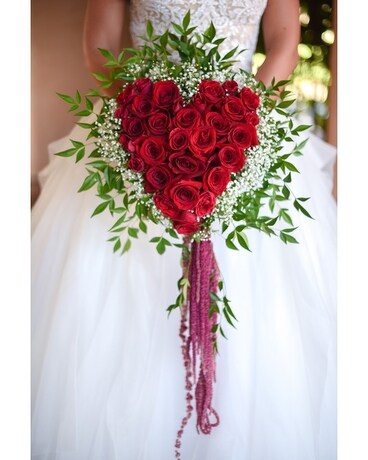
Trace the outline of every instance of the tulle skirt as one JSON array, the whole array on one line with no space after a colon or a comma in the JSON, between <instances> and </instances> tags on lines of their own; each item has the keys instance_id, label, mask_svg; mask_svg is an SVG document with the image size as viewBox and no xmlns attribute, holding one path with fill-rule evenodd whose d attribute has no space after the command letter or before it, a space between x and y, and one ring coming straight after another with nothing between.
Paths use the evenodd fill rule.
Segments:
<instances>
[{"instance_id":1,"label":"tulle skirt","mask_svg":"<svg viewBox=\"0 0 368 460\"><path fill-rule=\"evenodd\" d=\"M173 460L176 435L185 411L185 379L178 336L180 312L176 310L168 317L166 309L177 297L177 281L181 276L179 248L170 248L160 256L149 239L162 233L159 226L149 225L148 234L134 241L131 250L122 256L112 251L108 230L113 222L108 212L90 218L99 201L93 189L77 194L85 175L83 162L75 166L74 159L55 158L54 153L69 148L69 139L80 139L85 132L77 126L70 135L50 145L50 163L40 174L42 193L32 211L32 460ZM331 195L334 149L312 134L302 156L294 161L301 173L295 174L291 187L296 196L312 197L306 205L314 220L294 212L295 235L300 243L286 245L276 238L254 231L248 233L251 252L229 250L220 234L213 237L214 249L232 308L238 319L235 329L223 323L228 340L220 337L213 405L220 416L220 425L209 435L197 434L194 416L183 433L182 460L336 460L336 205Z\"/></svg>"}]
</instances>

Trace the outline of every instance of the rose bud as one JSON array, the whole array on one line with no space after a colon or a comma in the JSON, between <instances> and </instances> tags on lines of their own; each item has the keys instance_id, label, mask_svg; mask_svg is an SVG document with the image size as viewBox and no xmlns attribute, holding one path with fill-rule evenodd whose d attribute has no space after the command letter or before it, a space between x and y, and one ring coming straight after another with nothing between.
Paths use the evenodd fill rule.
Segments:
<instances>
[{"instance_id":1,"label":"rose bud","mask_svg":"<svg viewBox=\"0 0 368 460\"><path fill-rule=\"evenodd\" d=\"M139 118L133 117L129 117L131 118L125 118L122 122L122 126L123 130L130 138L134 138L138 137L142 135L144 131L144 125L141 119Z\"/></svg>"},{"instance_id":2,"label":"rose bud","mask_svg":"<svg viewBox=\"0 0 368 460\"><path fill-rule=\"evenodd\" d=\"M199 125L201 121L201 116L199 112L195 109L193 108L181 108L176 114L173 121L174 126L175 126L186 129L191 128L193 128Z\"/></svg>"},{"instance_id":3,"label":"rose bud","mask_svg":"<svg viewBox=\"0 0 368 460\"><path fill-rule=\"evenodd\" d=\"M138 156L136 154L132 154L129 159L127 163L128 166L132 171L141 173L142 172L143 172L145 168L145 164L143 160Z\"/></svg>"},{"instance_id":4,"label":"rose bud","mask_svg":"<svg viewBox=\"0 0 368 460\"><path fill-rule=\"evenodd\" d=\"M216 143L216 131L213 127L209 126L200 126L195 128L190 132L189 139L189 145L190 149L194 155L201 159L209 157L212 153L215 147Z\"/></svg>"},{"instance_id":5,"label":"rose bud","mask_svg":"<svg viewBox=\"0 0 368 460\"><path fill-rule=\"evenodd\" d=\"M163 163L166 157L167 153L163 140L159 137L147 137L140 146L137 147L138 153L141 158L148 164L154 166Z\"/></svg>"},{"instance_id":6,"label":"rose bud","mask_svg":"<svg viewBox=\"0 0 368 460\"><path fill-rule=\"evenodd\" d=\"M186 178L192 178L202 176L205 171L207 167L207 164L195 157L190 154L190 152L184 151L174 153L169 156L169 166L173 173L178 174L182 174L186 176Z\"/></svg>"},{"instance_id":7,"label":"rose bud","mask_svg":"<svg viewBox=\"0 0 368 460\"><path fill-rule=\"evenodd\" d=\"M145 175L145 179L148 184L148 190L146 187L144 191L151 193L164 188L169 183L172 178L172 174L168 167L163 165L152 166L152 167L148 169Z\"/></svg>"},{"instance_id":8,"label":"rose bud","mask_svg":"<svg viewBox=\"0 0 368 460\"><path fill-rule=\"evenodd\" d=\"M223 105L222 108L222 113L223 115L231 120L236 121L244 121L246 112L244 106L239 98L235 96L228 96L225 100Z\"/></svg>"},{"instance_id":9,"label":"rose bud","mask_svg":"<svg viewBox=\"0 0 368 460\"><path fill-rule=\"evenodd\" d=\"M210 104L216 104L225 96L225 92L222 86L219 82L211 80L202 80L200 84L198 89L200 93L201 93Z\"/></svg>"},{"instance_id":10,"label":"rose bud","mask_svg":"<svg viewBox=\"0 0 368 460\"><path fill-rule=\"evenodd\" d=\"M230 174L228 170L222 166L217 166L208 170L205 174L203 184L204 189L213 192L217 196L224 192L230 180Z\"/></svg>"},{"instance_id":11,"label":"rose bud","mask_svg":"<svg viewBox=\"0 0 368 460\"><path fill-rule=\"evenodd\" d=\"M189 180L181 180L171 185L166 190L169 195L180 211L181 210L187 210L194 209L197 203L199 196L199 190L201 187L201 183L195 181Z\"/></svg>"},{"instance_id":12,"label":"rose bud","mask_svg":"<svg viewBox=\"0 0 368 460\"><path fill-rule=\"evenodd\" d=\"M200 229L200 223L194 213L187 211L181 211L178 215L174 220L174 227L176 231L180 234L190 234L194 233Z\"/></svg>"},{"instance_id":13,"label":"rose bud","mask_svg":"<svg viewBox=\"0 0 368 460\"><path fill-rule=\"evenodd\" d=\"M249 110L255 110L259 107L260 101L259 96L255 93L251 89L247 87L243 87L241 91L240 92L240 97L245 107Z\"/></svg>"},{"instance_id":14,"label":"rose bud","mask_svg":"<svg viewBox=\"0 0 368 460\"><path fill-rule=\"evenodd\" d=\"M216 204L216 196L211 192L209 191L205 191L201 193L196 206L195 211L195 212L198 217L202 217L207 215L211 213L214 209Z\"/></svg>"},{"instance_id":15,"label":"rose bud","mask_svg":"<svg viewBox=\"0 0 368 460\"><path fill-rule=\"evenodd\" d=\"M174 101L178 99L180 95L179 89L175 82L171 80L165 80L163 81L159 81L155 82L153 87L152 98L155 104L160 108L169 108L173 105Z\"/></svg>"},{"instance_id":16,"label":"rose bud","mask_svg":"<svg viewBox=\"0 0 368 460\"><path fill-rule=\"evenodd\" d=\"M151 99L143 95L139 94L139 95L135 96L131 105L131 110L132 114L139 118L145 118L152 114L154 110L154 107L152 102Z\"/></svg>"},{"instance_id":17,"label":"rose bud","mask_svg":"<svg viewBox=\"0 0 368 460\"><path fill-rule=\"evenodd\" d=\"M181 128L175 128L170 132L169 137L169 145L172 150L184 150L188 145L188 131Z\"/></svg>"},{"instance_id":18,"label":"rose bud","mask_svg":"<svg viewBox=\"0 0 368 460\"><path fill-rule=\"evenodd\" d=\"M231 172L235 173L241 171L245 164L246 157L244 153L238 146L234 145L226 145L221 148L218 154L218 158L222 166L223 166Z\"/></svg>"},{"instance_id":19,"label":"rose bud","mask_svg":"<svg viewBox=\"0 0 368 460\"><path fill-rule=\"evenodd\" d=\"M153 200L157 208L167 217L171 219L175 219L179 213L179 211L177 207L171 199L172 198L168 197L165 193L159 192L154 195Z\"/></svg>"},{"instance_id":20,"label":"rose bud","mask_svg":"<svg viewBox=\"0 0 368 460\"><path fill-rule=\"evenodd\" d=\"M243 123L239 123L232 128L229 134L229 140L235 143L239 147L244 150L245 149L258 144L257 132L254 126L250 124Z\"/></svg>"},{"instance_id":21,"label":"rose bud","mask_svg":"<svg viewBox=\"0 0 368 460\"><path fill-rule=\"evenodd\" d=\"M153 82L148 78L141 78L137 80L133 84L136 94L141 94L145 95L149 97L151 95L153 86Z\"/></svg>"},{"instance_id":22,"label":"rose bud","mask_svg":"<svg viewBox=\"0 0 368 460\"><path fill-rule=\"evenodd\" d=\"M169 129L170 125L170 119L168 115L166 113L162 112L157 112L153 114L147 119L147 125L149 130L151 134L155 136L159 136L167 133Z\"/></svg>"},{"instance_id":23,"label":"rose bud","mask_svg":"<svg viewBox=\"0 0 368 460\"><path fill-rule=\"evenodd\" d=\"M224 89L226 94L231 95L237 95L238 91L238 83L234 80L226 80L222 85L223 89Z\"/></svg>"},{"instance_id":24,"label":"rose bud","mask_svg":"<svg viewBox=\"0 0 368 460\"><path fill-rule=\"evenodd\" d=\"M213 127L216 130L217 138L224 136L228 133L230 128L230 124L229 119L224 117L220 114L220 113L211 111L206 113L205 118L206 124Z\"/></svg>"}]
</instances>

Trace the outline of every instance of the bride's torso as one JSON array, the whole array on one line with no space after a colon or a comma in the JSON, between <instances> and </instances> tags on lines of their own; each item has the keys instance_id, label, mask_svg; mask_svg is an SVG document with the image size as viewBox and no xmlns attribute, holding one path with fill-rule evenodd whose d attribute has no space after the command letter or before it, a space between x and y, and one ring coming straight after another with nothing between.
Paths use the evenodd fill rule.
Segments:
<instances>
[{"instance_id":1,"label":"bride's torso","mask_svg":"<svg viewBox=\"0 0 368 460\"><path fill-rule=\"evenodd\" d=\"M139 36L145 35L146 22L149 18L154 26L156 33L162 33L169 27L171 22L180 23L189 9L191 13L191 23L196 26L199 32L203 32L209 25L211 20L215 25L218 37L227 37L220 51L225 52L237 46L246 51L239 55L239 65L247 70L251 69L252 58L257 42L261 17L266 6L267 0L192 0L185 1L175 0L130 0L131 32L135 46L139 44Z\"/></svg>"}]
</instances>

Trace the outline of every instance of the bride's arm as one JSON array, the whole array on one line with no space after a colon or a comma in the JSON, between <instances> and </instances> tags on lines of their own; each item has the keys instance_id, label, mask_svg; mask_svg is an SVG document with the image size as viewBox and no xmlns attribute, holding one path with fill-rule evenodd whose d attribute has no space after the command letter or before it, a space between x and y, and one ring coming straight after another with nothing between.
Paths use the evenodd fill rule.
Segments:
<instances>
[{"instance_id":1,"label":"bride's arm","mask_svg":"<svg viewBox=\"0 0 368 460\"><path fill-rule=\"evenodd\" d=\"M268 87L274 77L277 82L288 78L294 69L298 61L298 54L297 49L300 39L299 4L299 0L268 0L267 6L262 19L263 36L266 56L265 60L258 70L256 78L261 81Z\"/></svg>"},{"instance_id":2,"label":"bride's arm","mask_svg":"<svg viewBox=\"0 0 368 460\"><path fill-rule=\"evenodd\" d=\"M97 49L101 48L109 50L113 55L117 56L121 50L122 39L124 30L126 10L128 1L123 0L88 0L84 22L83 48L86 65L89 72L100 72L104 73L108 70L103 66L106 60Z\"/></svg>"}]
</instances>

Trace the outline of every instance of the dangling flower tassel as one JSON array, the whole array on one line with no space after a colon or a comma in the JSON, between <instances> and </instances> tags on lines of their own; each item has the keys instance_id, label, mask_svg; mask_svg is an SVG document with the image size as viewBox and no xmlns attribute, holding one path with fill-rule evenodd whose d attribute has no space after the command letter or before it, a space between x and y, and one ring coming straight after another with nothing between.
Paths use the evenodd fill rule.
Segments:
<instances>
[{"instance_id":1,"label":"dangling flower tassel","mask_svg":"<svg viewBox=\"0 0 368 460\"><path fill-rule=\"evenodd\" d=\"M181 440L184 429L190 418L193 411L192 401L195 395L195 403L197 419L196 425L199 433L210 434L212 428L219 424L219 416L212 406L213 387L216 375L214 345L215 335L213 328L217 321L217 314L214 310L210 315L211 297L211 292L216 293L218 288L219 272L213 250L213 246L210 240L203 241L188 243L184 250L189 251L189 257L183 257L183 269L189 280L189 285L186 297L186 301L182 307L181 316L180 336L182 341L182 352L186 376L186 399L187 403L186 414L182 421L181 426L177 434L176 445L176 458L180 459ZM193 396L193 387L195 388Z\"/></svg>"}]
</instances>

